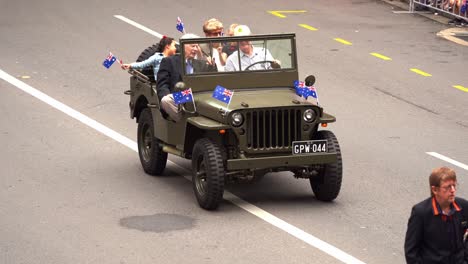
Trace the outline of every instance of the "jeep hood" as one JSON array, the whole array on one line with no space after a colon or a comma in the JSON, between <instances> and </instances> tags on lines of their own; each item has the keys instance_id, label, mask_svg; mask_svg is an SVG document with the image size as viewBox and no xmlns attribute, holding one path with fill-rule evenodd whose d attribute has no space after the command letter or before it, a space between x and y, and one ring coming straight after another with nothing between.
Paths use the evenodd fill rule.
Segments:
<instances>
[{"instance_id":1,"label":"jeep hood","mask_svg":"<svg viewBox=\"0 0 468 264\"><path fill-rule=\"evenodd\" d=\"M306 105L316 105L315 99L311 98L307 100L297 95L293 88L272 88L274 89L238 90L234 90L233 96L229 105L219 100L212 97L212 92L205 92L195 93L194 96L197 111L200 115L205 116L223 123L225 123L224 117L230 112L234 110L243 109L275 108L295 106Z\"/></svg>"}]
</instances>

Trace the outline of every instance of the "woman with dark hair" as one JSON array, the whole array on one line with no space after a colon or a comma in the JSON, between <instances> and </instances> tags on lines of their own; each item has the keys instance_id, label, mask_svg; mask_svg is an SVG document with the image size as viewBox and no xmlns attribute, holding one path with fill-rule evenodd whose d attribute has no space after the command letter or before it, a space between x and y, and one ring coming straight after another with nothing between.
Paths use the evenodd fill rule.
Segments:
<instances>
[{"instance_id":1,"label":"woman with dark hair","mask_svg":"<svg viewBox=\"0 0 468 264\"><path fill-rule=\"evenodd\" d=\"M157 78L157 74L161 61L164 57L173 56L176 52L176 43L174 39L169 37L163 36L158 45L156 53L147 59L143 61L139 62L135 62L128 64L122 64L121 66L122 70L135 69L139 70L149 66L153 66L155 81Z\"/></svg>"}]
</instances>

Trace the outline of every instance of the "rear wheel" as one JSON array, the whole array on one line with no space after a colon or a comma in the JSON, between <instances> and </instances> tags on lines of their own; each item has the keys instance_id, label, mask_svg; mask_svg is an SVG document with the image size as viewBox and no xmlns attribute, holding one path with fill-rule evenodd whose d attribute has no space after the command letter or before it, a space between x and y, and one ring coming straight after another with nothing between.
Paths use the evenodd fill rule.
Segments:
<instances>
[{"instance_id":1,"label":"rear wheel","mask_svg":"<svg viewBox=\"0 0 468 264\"><path fill-rule=\"evenodd\" d=\"M223 158L221 150L218 145L207 138L202 138L195 143L192 155L192 171L193 175L192 180L193 188L198 202L201 207L208 210L213 210L217 208L223 197L225 178L225 171Z\"/></svg>"},{"instance_id":2,"label":"rear wheel","mask_svg":"<svg viewBox=\"0 0 468 264\"><path fill-rule=\"evenodd\" d=\"M318 139L327 140L328 152L336 152L337 156L337 160L335 163L325 164L319 171L319 175L316 177L310 179L310 183L313 191L317 199L323 201L331 201L335 199L338 195L340 191L341 187L342 179L342 160L340 148L338 141L336 137L333 132L324 130L322 131L318 131L314 139Z\"/></svg>"},{"instance_id":3,"label":"rear wheel","mask_svg":"<svg viewBox=\"0 0 468 264\"><path fill-rule=\"evenodd\" d=\"M145 108L141 113L138 120L138 129L137 133L138 141L138 150L141 163L143 168L145 172L151 175L161 175L166 167L168 153L162 151L162 147L159 140L154 136L153 120L151 111L149 108Z\"/></svg>"}]
</instances>

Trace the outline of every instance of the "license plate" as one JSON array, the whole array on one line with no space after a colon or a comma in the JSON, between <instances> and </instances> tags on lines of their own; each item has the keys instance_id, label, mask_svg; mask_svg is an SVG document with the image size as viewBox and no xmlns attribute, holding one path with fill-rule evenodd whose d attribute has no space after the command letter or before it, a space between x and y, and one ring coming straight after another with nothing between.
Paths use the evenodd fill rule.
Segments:
<instances>
[{"instance_id":1,"label":"license plate","mask_svg":"<svg viewBox=\"0 0 468 264\"><path fill-rule=\"evenodd\" d=\"M327 152L327 140L310 140L308 141L293 141L292 144L292 154L295 155L309 154L314 153Z\"/></svg>"}]
</instances>

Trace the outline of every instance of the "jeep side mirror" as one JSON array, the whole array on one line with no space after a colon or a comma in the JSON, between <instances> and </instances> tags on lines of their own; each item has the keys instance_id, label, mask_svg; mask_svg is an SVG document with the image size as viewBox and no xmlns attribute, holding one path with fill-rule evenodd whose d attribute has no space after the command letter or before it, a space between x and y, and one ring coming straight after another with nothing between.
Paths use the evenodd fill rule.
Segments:
<instances>
[{"instance_id":1,"label":"jeep side mirror","mask_svg":"<svg viewBox=\"0 0 468 264\"><path fill-rule=\"evenodd\" d=\"M310 75L306 77L305 80L305 85L307 86L311 86L315 83L316 79L315 76L311 75Z\"/></svg>"},{"instance_id":2,"label":"jeep side mirror","mask_svg":"<svg viewBox=\"0 0 468 264\"><path fill-rule=\"evenodd\" d=\"M186 86L184 82L177 82L174 87L175 91L178 92L186 89Z\"/></svg>"}]
</instances>

